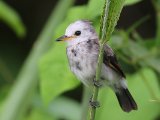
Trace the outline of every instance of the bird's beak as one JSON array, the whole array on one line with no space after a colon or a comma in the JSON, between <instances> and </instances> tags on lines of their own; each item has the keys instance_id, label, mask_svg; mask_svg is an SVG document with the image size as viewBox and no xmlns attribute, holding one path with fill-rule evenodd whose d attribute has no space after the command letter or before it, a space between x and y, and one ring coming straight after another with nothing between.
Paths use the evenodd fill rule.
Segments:
<instances>
[{"instance_id":1,"label":"bird's beak","mask_svg":"<svg viewBox=\"0 0 160 120\"><path fill-rule=\"evenodd\" d=\"M75 36L71 36L69 37L65 35L62 36L56 39L56 41L63 41L70 40L74 38L75 38Z\"/></svg>"}]
</instances>

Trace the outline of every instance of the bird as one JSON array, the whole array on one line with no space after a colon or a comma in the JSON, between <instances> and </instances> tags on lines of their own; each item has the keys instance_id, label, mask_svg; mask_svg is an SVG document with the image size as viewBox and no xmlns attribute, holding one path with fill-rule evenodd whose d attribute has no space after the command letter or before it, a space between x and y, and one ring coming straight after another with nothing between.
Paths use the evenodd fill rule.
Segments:
<instances>
[{"instance_id":1,"label":"bird","mask_svg":"<svg viewBox=\"0 0 160 120\"><path fill-rule=\"evenodd\" d=\"M137 105L131 94L128 89L126 81L126 77L119 64L115 54L111 47L107 44L104 45L103 60L101 71L100 79L98 83L95 79L97 63L99 54L100 44L99 38L91 22L87 20L77 20L69 25L66 29L65 34L55 40L58 41L64 41L67 43L66 52L70 68L70 69L77 78L85 85L91 88L94 86L98 86L96 87L103 86L101 87L109 86L114 92L118 100L120 106L124 112L129 112L133 110L138 110Z\"/></svg>"}]
</instances>

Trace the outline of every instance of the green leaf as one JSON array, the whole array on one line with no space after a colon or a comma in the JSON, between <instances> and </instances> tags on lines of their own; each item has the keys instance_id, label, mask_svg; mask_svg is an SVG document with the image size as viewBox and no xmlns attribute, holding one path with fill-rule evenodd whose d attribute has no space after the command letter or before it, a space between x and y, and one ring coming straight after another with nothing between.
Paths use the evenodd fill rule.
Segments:
<instances>
[{"instance_id":1,"label":"green leaf","mask_svg":"<svg viewBox=\"0 0 160 120\"><path fill-rule=\"evenodd\" d=\"M79 82L75 78L69 69L67 58L66 54L65 49L64 43L57 43L42 59L40 63L40 85L42 97L46 104L47 103L48 103L56 97L62 93L66 91L70 90L74 88L78 85Z\"/></svg>"},{"instance_id":2,"label":"green leaf","mask_svg":"<svg viewBox=\"0 0 160 120\"><path fill-rule=\"evenodd\" d=\"M153 99L150 95L147 88L144 83L143 80L143 78L139 72L142 72L146 77L150 85L153 89L155 94L160 98L159 91L158 80L153 70L146 68L145 68L133 75L127 76L127 78L129 89L138 105L138 109L139 110L130 112L129 114L122 111L119 105L116 97L111 89L104 89L104 90L100 92L101 105L100 109L97 109L97 120L120 120L154 120L159 114L160 109L160 105L158 101L152 101Z\"/></svg>"},{"instance_id":3,"label":"green leaf","mask_svg":"<svg viewBox=\"0 0 160 120\"><path fill-rule=\"evenodd\" d=\"M131 41L130 40L127 48L128 49L124 49L124 53L130 57L131 57L133 62L136 63L140 64L142 66L148 66L152 68L158 72L160 73L160 67L159 60L156 56L156 54L153 54L151 50L149 50L145 47L135 42Z\"/></svg>"},{"instance_id":4,"label":"green leaf","mask_svg":"<svg viewBox=\"0 0 160 120\"><path fill-rule=\"evenodd\" d=\"M65 97L61 97L63 96L57 98L48 105L46 106L44 105L42 99L37 94L34 99L32 103L32 109L29 115L28 113L27 116L28 116L26 120L56 120L63 119L63 118L67 120L79 120L81 113L81 108L80 103L79 103L76 101ZM26 116L25 117L26 119Z\"/></svg>"},{"instance_id":5,"label":"green leaf","mask_svg":"<svg viewBox=\"0 0 160 120\"><path fill-rule=\"evenodd\" d=\"M153 39L151 42L147 41L147 45L145 40L145 42L143 41L137 41L139 42L131 40L130 39L126 33L122 31L120 33L121 37L119 36L117 36L118 40L114 35L112 42L112 46L114 46L114 47L122 50L123 54L129 58L130 60L130 64L135 65L133 64L137 64L143 67L144 66L150 67L151 68L155 70L159 73L160 73L160 66L159 61L160 61L158 57L159 55L158 56L159 52L159 49L153 46L155 46ZM118 46L117 44L118 42ZM149 44L151 45L148 45Z\"/></svg>"},{"instance_id":6,"label":"green leaf","mask_svg":"<svg viewBox=\"0 0 160 120\"><path fill-rule=\"evenodd\" d=\"M94 17L100 16L103 9L104 1L105 0L90 0L87 6L87 9L85 13L88 18L91 19L96 18Z\"/></svg>"},{"instance_id":7,"label":"green leaf","mask_svg":"<svg viewBox=\"0 0 160 120\"><path fill-rule=\"evenodd\" d=\"M29 102L34 92L37 87L39 77L38 76L38 63L40 59L48 49L50 47L51 37L59 24L63 21L65 16L66 16L66 13L71 6L72 5L73 5L74 0L60 0L56 6L54 10L53 9L42 31L39 35L29 55L26 59L24 64L23 65L21 70L17 77L16 82L11 90L9 95L5 101L5 103L2 111L0 116L0 120L17 120L23 113L26 108L26 106Z\"/></svg>"},{"instance_id":8,"label":"green leaf","mask_svg":"<svg viewBox=\"0 0 160 120\"><path fill-rule=\"evenodd\" d=\"M152 58L146 59L144 60L147 65L155 70L159 73L160 73L160 64L159 63L160 59L154 57Z\"/></svg>"},{"instance_id":9,"label":"green leaf","mask_svg":"<svg viewBox=\"0 0 160 120\"><path fill-rule=\"evenodd\" d=\"M48 111L49 111L51 115L52 113L55 117L60 119L63 118L67 120L79 120L81 116L80 117L81 113L81 107L79 103L71 99L63 97L60 97L56 99L49 105Z\"/></svg>"},{"instance_id":10,"label":"green leaf","mask_svg":"<svg viewBox=\"0 0 160 120\"><path fill-rule=\"evenodd\" d=\"M25 120L57 120L51 116L50 117L47 113L46 115L42 110L36 109L34 109L32 110L30 115L24 116L26 117L22 119Z\"/></svg>"},{"instance_id":11,"label":"green leaf","mask_svg":"<svg viewBox=\"0 0 160 120\"><path fill-rule=\"evenodd\" d=\"M125 5L132 5L142 1L143 0L125 0Z\"/></svg>"},{"instance_id":12,"label":"green leaf","mask_svg":"<svg viewBox=\"0 0 160 120\"><path fill-rule=\"evenodd\" d=\"M71 22L81 19L86 19L87 18L85 13L87 8L86 6L78 6L70 8L69 12L68 10L66 21Z\"/></svg>"},{"instance_id":13,"label":"green leaf","mask_svg":"<svg viewBox=\"0 0 160 120\"><path fill-rule=\"evenodd\" d=\"M8 6L5 2L1 1L0 2L0 20L2 20L15 32L18 37L24 37L26 34L26 30L25 26L22 21L19 15L12 7Z\"/></svg>"},{"instance_id":14,"label":"green leaf","mask_svg":"<svg viewBox=\"0 0 160 120\"><path fill-rule=\"evenodd\" d=\"M106 6L103 11L103 14L101 22L100 31L100 35L99 35L102 41L102 42L106 42L109 41L110 38L112 33L113 32L115 27L117 24L117 22L119 19L120 14L123 7L124 1L126 0L116 0L118 1L112 0L106 0L105 6Z\"/></svg>"}]
</instances>

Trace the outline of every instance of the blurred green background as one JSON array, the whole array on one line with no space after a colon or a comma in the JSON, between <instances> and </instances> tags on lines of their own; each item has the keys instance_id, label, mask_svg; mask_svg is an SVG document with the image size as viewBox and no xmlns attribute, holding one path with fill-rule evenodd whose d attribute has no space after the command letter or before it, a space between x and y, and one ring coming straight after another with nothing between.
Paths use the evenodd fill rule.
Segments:
<instances>
[{"instance_id":1,"label":"blurred green background","mask_svg":"<svg viewBox=\"0 0 160 120\"><path fill-rule=\"evenodd\" d=\"M50 0L41 1L31 0L0 0L0 120L85 120L88 104L88 92L69 70L65 49L65 43L56 43L55 39L64 34L65 28L72 22L79 19L87 19L93 22L95 28L99 33L100 19L104 3L104 0L58 0L54 1ZM97 109L96 120L145 120L160 120L160 51L160 0L126 0L125 5L123 9L119 20L111 39L108 44L111 45L115 52L122 67L126 74L129 88L138 105L138 111L134 111L130 113L124 113L119 106L114 94L110 89L106 88L101 90L99 96L101 107Z\"/></svg>"}]
</instances>

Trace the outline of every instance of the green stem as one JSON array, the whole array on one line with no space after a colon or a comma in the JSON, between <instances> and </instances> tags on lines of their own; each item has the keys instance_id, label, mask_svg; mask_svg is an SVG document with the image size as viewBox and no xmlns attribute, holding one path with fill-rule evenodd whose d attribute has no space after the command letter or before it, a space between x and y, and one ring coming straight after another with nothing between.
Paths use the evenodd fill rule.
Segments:
<instances>
[{"instance_id":1,"label":"green stem","mask_svg":"<svg viewBox=\"0 0 160 120\"><path fill-rule=\"evenodd\" d=\"M85 86L83 86L83 95L82 99L83 97L82 102L82 109L81 113L82 111L81 116L81 120L85 120L87 118L88 112L88 100L90 97L90 90Z\"/></svg>"},{"instance_id":2,"label":"green stem","mask_svg":"<svg viewBox=\"0 0 160 120\"><path fill-rule=\"evenodd\" d=\"M106 30L107 24L106 26L107 22L108 15L109 9L109 0L105 0L104 8L103 13L101 20L100 32L100 36L101 40L99 52L98 61L96 72L96 81L98 81L100 79L101 71L103 60L103 54L104 48L104 44L103 44L106 38ZM93 89L93 93L91 102L92 101L97 101L98 95L99 90L98 87L94 86ZM90 116L90 120L94 120L95 119L96 109L96 108L91 106L89 110Z\"/></svg>"},{"instance_id":3,"label":"green stem","mask_svg":"<svg viewBox=\"0 0 160 120\"><path fill-rule=\"evenodd\" d=\"M99 54L97 67L96 74L96 81L98 81L100 79L101 71L103 60L103 53L104 49L103 44L100 46L100 50ZM92 101L97 101L99 89L98 87L94 86L93 89ZM96 109L96 108L91 106L90 109L90 120L94 120L95 119Z\"/></svg>"},{"instance_id":4,"label":"green stem","mask_svg":"<svg viewBox=\"0 0 160 120\"><path fill-rule=\"evenodd\" d=\"M61 0L58 4L55 9L52 13L47 22L43 30L40 34L30 53L23 66L17 78L17 80L11 92L5 102L4 107L1 114L1 120L17 120L17 118L19 115L19 114L24 107L24 103L27 102L28 96L29 96L33 93L35 88L36 88L38 80L38 62L41 57L44 53L49 47L51 42L52 35L56 28L63 20L65 16L67 11L71 5L72 5L74 0Z\"/></svg>"},{"instance_id":5,"label":"green stem","mask_svg":"<svg viewBox=\"0 0 160 120\"><path fill-rule=\"evenodd\" d=\"M108 40L109 42L112 32L113 32L119 18L120 14L121 11L123 6L124 0L117 0L119 1L111 0L105 0L105 2L103 12L101 19L100 33L99 38L100 38L99 45L100 45L99 52L97 67L96 72L96 81L98 81L100 80L101 70L103 61L103 57L105 42L106 44ZM93 89L92 101L91 99L92 103L93 102L97 101L99 89L98 88L94 86ZM96 108L91 106L89 110L90 116L90 120L94 120L95 119L96 109Z\"/></svg>"}]
</instances>

